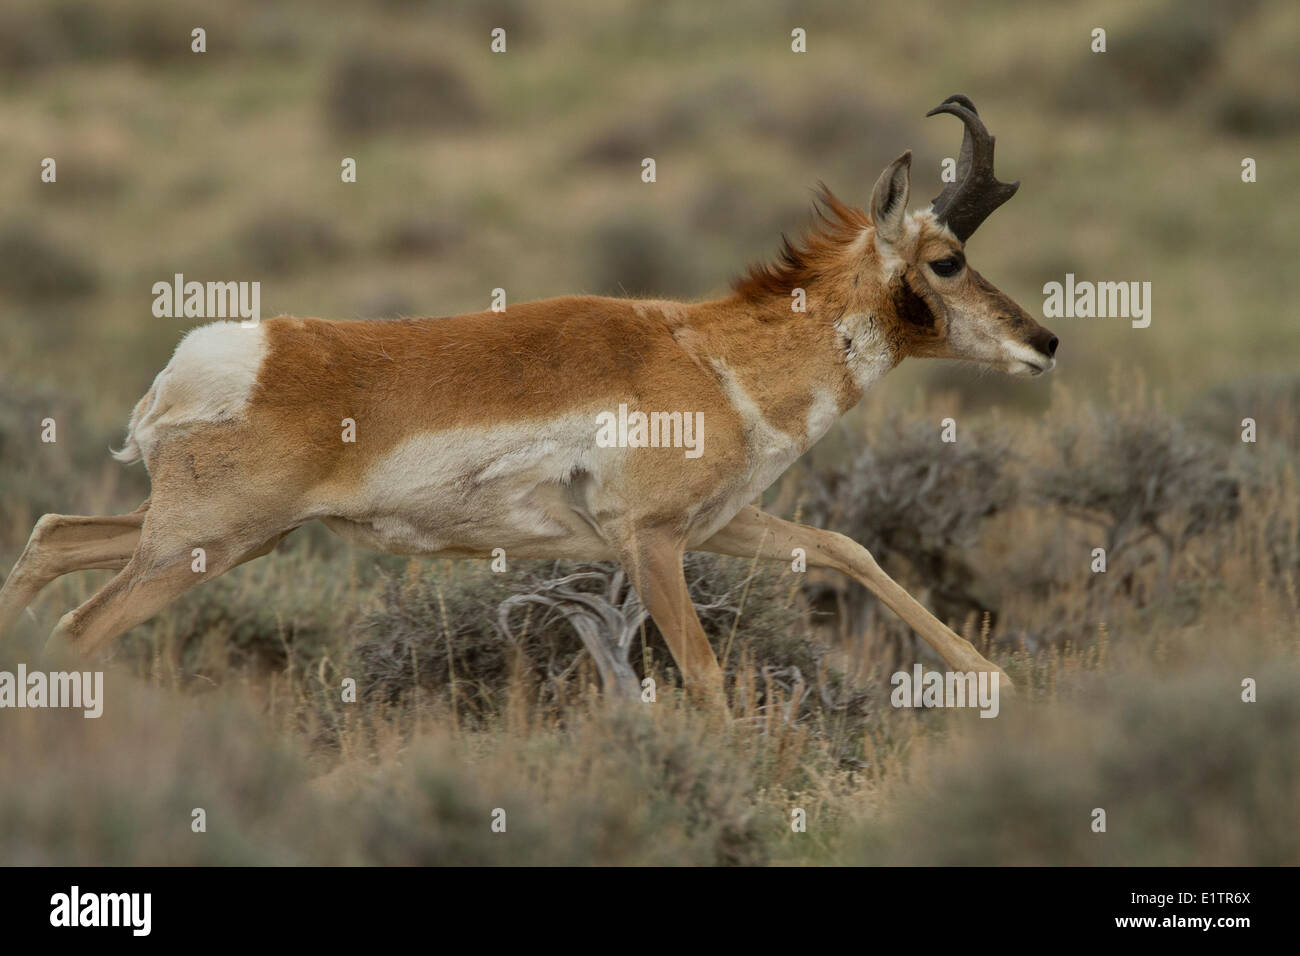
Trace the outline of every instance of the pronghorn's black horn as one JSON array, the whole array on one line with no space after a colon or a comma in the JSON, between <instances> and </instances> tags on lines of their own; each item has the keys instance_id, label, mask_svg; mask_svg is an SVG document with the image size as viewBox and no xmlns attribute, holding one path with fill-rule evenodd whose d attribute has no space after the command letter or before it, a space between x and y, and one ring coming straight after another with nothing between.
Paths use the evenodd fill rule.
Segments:
<instances>
[{"instance_id":1,"label":"pronghorn's black horn","mask_svg":"<svg viewBox=\"0 0 1300 956\"><path fill-rule=\"evenodd\" d=\"M947 98L941 105L926 113L927 117L942 113L948 113L961 118L965 128L957 166L957 180L947 185L933 201L932 209L937 219L946 224L963 243L994 210L1011 198L1020 186L1019 182L1007 184L996 179L993 168L995 139L983 124L972 101L964 95L957 94Z\"/></svg>"}]
</instances>

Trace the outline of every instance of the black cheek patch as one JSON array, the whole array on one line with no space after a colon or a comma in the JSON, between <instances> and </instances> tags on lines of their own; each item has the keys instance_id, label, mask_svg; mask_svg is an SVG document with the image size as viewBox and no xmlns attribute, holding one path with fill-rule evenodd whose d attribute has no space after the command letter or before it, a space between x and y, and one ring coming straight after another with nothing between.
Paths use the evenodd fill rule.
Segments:
<instances>
[{"instance_id":1,"label":"black cheek patch","mask_svg":"<svg viewBox=\"0 0 1300 956\"><path fill-rule=\"evenodd\" d=\"M910 325L931 330L935 329L937 320L926 300L915 292L905 278L896 285L893 295L894 305L898 315Z\"/></svg>"}]
</instances>

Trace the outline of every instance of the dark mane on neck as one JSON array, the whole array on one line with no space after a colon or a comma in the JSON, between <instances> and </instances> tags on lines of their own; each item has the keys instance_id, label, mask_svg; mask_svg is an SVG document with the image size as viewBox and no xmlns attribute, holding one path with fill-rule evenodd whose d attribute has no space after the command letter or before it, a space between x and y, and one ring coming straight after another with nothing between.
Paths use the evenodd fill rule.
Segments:
<instances>
[{"instance_id":1,"label":"dark mane on neck","mask_svg":"<svg viewBox=\"0 0 1300 956\"><path fill-rule=\"evenodd\" d=\"M774 261L754 264L732 282L733 291L742 298L751 301L773 296L789 297L794 288L805 287L834 264L841 249L857 239L863 229L872 225L871 220L861 209L844 204L834 196L825 184L819 182L814 203L814 220L799 239L793 242L783 233L781 249Z\"/></svg>"}]
</instances>

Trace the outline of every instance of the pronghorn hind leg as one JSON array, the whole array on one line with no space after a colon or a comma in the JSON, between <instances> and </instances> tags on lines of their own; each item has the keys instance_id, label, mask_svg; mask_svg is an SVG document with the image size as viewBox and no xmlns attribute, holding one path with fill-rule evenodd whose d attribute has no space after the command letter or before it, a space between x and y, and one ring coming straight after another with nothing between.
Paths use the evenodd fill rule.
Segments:
<instances>
[{"instance_id":1,"label":"pronghorn hind leg","mask_svg":"<svg viewBox=\"0 0 1300 956\"><path fill-rule=\"evenodd\" d=\"M280 532L255 544L241 544L234 540L200 542L205 551L205 570L194 571L190 544L173 542L165 548L151 541L147 526L136 552L118 574L99 591L80 606L64 615L53 630L46 644L46 656L72 653L89 657L114 638L147 620L190 588L219 576L234 567L268 553L292 528Z\"/></svg>"},{"instance_id":2,"label":"pronghorn hind leg","mask_svg":"<svg viewBox=\"0 0 1300 956\"><path fill-rule=\"evenodd\" d=\"M684 550L680 541L666 533L653 530L634 533L620 549L621 560L638 595L663 635L679 669L688 693L708 709L725 713L726 705L722 672L690 599L683 568Z\"/></svg>"},{"instance_id":3,"label":"pronghorn hind leg","mask_svg":"<svg viewBox=\"0 0 1300 956\"><path fill-rule=\"evenodd\" d=\"M751 558L760 556L766 559L789 562L794 548L803 548L809 564L834 569L860 582L896 613L941 656L957 672L984 671L998 673L1001 693L1014 693L1014 686L1001 668L984 658L971 643L953 632L918 602L902 587L883 571L866 548L844 535L786 521L749 506L739 512L726 527L699 546L699 550Z\"/></svg>"},{"instance_id":4,"label":"pronghorn hind leg","mask_svg":"<svg viewBox=\"0 0 1300 956\"><path fill-rule=\"evenodd\" d=\"M0 633L4 632L47 584L60 576L74 571L94 569L121 570L130 559L138 544L141 529L149 504L147 500L137 511L126 515L104 516L78 516L47 514L38 520L24 550L0 589Z\"/></svg>"}]
</instances>

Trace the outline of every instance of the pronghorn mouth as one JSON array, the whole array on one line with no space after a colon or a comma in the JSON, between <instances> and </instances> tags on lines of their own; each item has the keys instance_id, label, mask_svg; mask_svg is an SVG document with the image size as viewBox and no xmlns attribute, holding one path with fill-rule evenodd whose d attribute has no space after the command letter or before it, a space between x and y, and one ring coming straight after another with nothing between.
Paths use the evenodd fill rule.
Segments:
<instances>
[{"instance_id":1,"label":"pronghorn mouth","mask_svg":"<svg viewBox=\"0 0 1300 956\"><path fill-rule=\"evenodd\" d=\"M1003 345L1007 371L1012 374L1020 374L1035 377L1052 370L1056 364L1055 358L1045 354L1027 345L1007 340Z\"/></svg>"},{"instance_id":2,"label":"pronghorn mouth","mask_svg":"<svg viewBox=\"0 0 1300 956\"><path fill-rule=\"evenodd\" d=\"M1021 357L1014 357L1004 364L1004 370L1013 376L1032 377L1038 377L1055 368L1055 359L1032 359Z\"/></svg>"}]
</instances>

